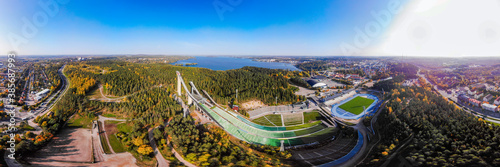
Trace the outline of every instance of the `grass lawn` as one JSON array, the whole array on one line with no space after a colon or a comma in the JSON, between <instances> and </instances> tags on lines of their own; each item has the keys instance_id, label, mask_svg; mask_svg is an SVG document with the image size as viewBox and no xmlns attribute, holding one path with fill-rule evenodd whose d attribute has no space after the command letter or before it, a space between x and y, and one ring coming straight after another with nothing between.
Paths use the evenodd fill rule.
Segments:
<instances>
[{"instance_id":1,"label":"grass lawn","mask_svg":"<svg viewBox=\"0 0 500 167\"><path fill-rule=\"evenodd\" d=\"M302 137L301 140L305 143L312 143L317 141L320 142L322 141L331 139L336 133L338 130L337 128L333 127L328 127L323 130L305 137Z\"/></svg>"},{"instance_id":2,"label":"grass lawn","mask_svg":"<svg viewBox=\"0 0 500 167\"><path fill-rule=\"evenodd\" d=\"M306 123L318 120L321 120L323 118L319 112L315 111L311 112L304 112L304 122Z\"/></svg>"},{"instance_id":3,"label":"grass lawn","mask_svg":"<svg viewBox=\"0 0 500 167\"><path fill-rule=\"evenodd\" d=\"M345 103L338 107L346 111L354 114L357 115L363 112L363 106L367 107L371 105L374 101L373 99L370 99L359 96L358 96L353 99Z\"/></svg>"},{"instance_id":4,"label":"grass lawn","mask_svg":"<svg viewBox=\"0 0 500 167\"><path fill-rule=\"evenodd\" d=\"M311 128L297 131L295 131L295 135L298 136L300 136L310 134L318 131L326 127L327 126L325 126L321 124L322 125L318 125Z\"/></svg>"},{"instance_id":5,"label":"grass lawn","mask_svg":"<svg viewBox=\"0 0 500 167\"><path fill-rule=\"evenodd\" d=\"M485 121L487 122L494 125L499 126L500 126L500 124L493 122L489 121Z\"/></svg>"},{"instance_id":6,"label":"grass lawn","mask_svg":"<svg viewBox=\"0 0 500 167\"><path fill-rule=\"evenodd\" d=\"M108 138L111 146L115 153L119 153L124 152L126 151L123 145L119 139L117 138L115 134L108 134Z\"/></svg>"},{"instance_id":7,"label":"grass lawn","mask_svg":"<svg viewBox=\"0 0 500 167\"><path fill-rule=\"evenodd\" d=\"M130 133L132 130L132 125L128 124L125 122L120 124L119 124L116 126L119 132L120 131L126 133Z\"/></svg>"},{"instance_id":8,"label":"grass lawn","mask_svg":"<svg viewBox=\"0 0 500 167\"><path fill-rule=\"evenodd\" d=\"M281 115L275 114L271 114L273 115L266 115L253 120L253 122L261 125L268 126L282 126L282 124Z\"/></svg>"},{"instance_id":9,"label":"grass lawn","mask_svg":"<svg viewBox=\"0 0 500 167\"><path fill-rule=\"evenodd\" d=\"M116 137L116 133L120 132L118 131L120 130L116 127L121 124L126 124L120 121L108 121L110 120L106 121L104 126L106 129L106 134L108 138L110 144L112 148L115 153L125 152L126 151L121 141Z\"/></svg>"},{"instance_id":10,"label":"grass lawn","mask_svg":"<svg viewBox=\"0 0 500 167\"><path fill-rule=\"evenodd\" d=\"M109 117L113 118L118 117L114 114L113 114L107 113L109 114L103 114L104 117Z\"/></svg>"},{"instance_id":11,"label":"grass lawn","mask_svg":"<svg viewBox=\"0 0 500 167\"><path fill-rule=\"evenodd\" d=\"M292 126L302 124L302 118L298 119L298 118L296 119L287 119L283 120L285 121L285 126Z\"/></svg>"},{"instance_id":12,"label":"grass lawn","mask_svg":"<svg viewBox=\"0 0 500 167\"><path fill-rule=\"evenodd\" d=\"M87 97L92 98L98 99L102 97L100 91L98 87L95 88L89 91L89 94L88 92Z\"/></svg>"},{"instance_id":13,"label":"grass lawn","mask_svg":"<svg viewBox=\"0 0 500 167\"><path fill-rule=\"evenodd\" d=\"M301 124L303 125L292 126L286 127L286 130L293 130L306 128L314 126L318 124L321 124L321 121L316 121L316 122Z\"/></svg>"},{"instance_id":14,"label":"grass lawn","mask_svg":"<svg viewBox=\"0 0 500 167\"><path fill-rule=\"evenodd\" d=\"M18 128L26 131L35 130L35 128L26 123L26 125L25 123L22 127Z\"/></svg>"},{"instance_id":15,"label":"grass lawn","mask_svg":"<svg viewBox=\"0 0 500 167\"><path fill-rule=\"evenodd\" d=\"M68 126L70 127L74 127L85 128L90 129L92 127L92 123L93 119L88 118L90 117L79 115L81 114L75 114L68 122Z\"/></svg>"}]
</instances>

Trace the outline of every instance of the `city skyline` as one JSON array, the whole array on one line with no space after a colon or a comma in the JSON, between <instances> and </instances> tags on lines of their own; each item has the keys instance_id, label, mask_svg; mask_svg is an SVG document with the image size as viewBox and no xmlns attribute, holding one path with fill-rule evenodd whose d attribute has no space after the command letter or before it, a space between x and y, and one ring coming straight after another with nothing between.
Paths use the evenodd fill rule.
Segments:
<instances>
[{"instance_id":1,"label":"city skyline","mask_svg":"<svg viewBox=\"0 0 500 167\"><path fill-rule=\"evenodd\" d=\"M251 2L247 1L227 1L219 0L203 2L183 1L154 2L143 4L126 1L115 2L79 1L35 1L28 3L8 0L1 2L0 21L4 26L0 28L0 49L5 52L14 51L21 55L132 55L139 54L162 55L218 55L227 56L250 55L291 56L403 56L442 57L495 57L500 55L500 49L496 47L499 43L500 31L500 19L494 17L499 14L500 2L494 0L470 3L466 1L423 1L389 0L361 3L346 1L324 1L316 3L305 3L298 1ZM460 12L468 8L470 12ZM454 39L461 37L462 41Z\"/></svg>"}]
</instances>

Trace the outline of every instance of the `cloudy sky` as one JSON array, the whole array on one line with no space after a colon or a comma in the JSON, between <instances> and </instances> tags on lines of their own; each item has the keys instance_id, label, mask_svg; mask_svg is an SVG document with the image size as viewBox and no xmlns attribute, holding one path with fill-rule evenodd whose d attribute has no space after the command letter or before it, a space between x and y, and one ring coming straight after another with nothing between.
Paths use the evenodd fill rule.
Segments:
<instances>
[{"instance_id":1,"label":"cloudy sky","mask_svg":"<svg viewBox=\"0 0 500 167\"><path fill-rule=\"evenodd\" d=\"M324 55L443 56L500 56L500 44L500 0L481 0L477 1L459 0L429 0L415 1L399 0L357 1L343 0L333 1L321 0L312 2L295 0L259 1L239 0L210 0L206 1L190 0L174 0L150 1L141 3L129 1L106 1L88 0L84 1L66 0L35 0L29 1L1 0L0 8L0 52L16 51L21 55L101 54L155 54L178 55Z\"/></svg>"}]
</instances>

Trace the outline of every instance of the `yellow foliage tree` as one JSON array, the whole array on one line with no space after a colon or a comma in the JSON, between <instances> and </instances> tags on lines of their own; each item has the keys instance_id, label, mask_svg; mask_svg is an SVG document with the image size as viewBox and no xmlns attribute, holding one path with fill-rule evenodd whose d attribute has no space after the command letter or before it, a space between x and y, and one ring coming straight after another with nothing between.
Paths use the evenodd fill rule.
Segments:
<instances>
[{"instance_id":1,"label":"yellow foliage tree","mask_svg":"<svg viewBox=\"0 0 500 167\"><path fill-rule=\"evenodd\" d=\"M143 139L140 137L136 137L138 138L133 139L133 141L132 141L134 145L138 146L142 146L144 143L143 144Z\"/></svg>"},{"instance_id":2,"label":"yellow foliage tree","mask_svg":"<svg viewBox=\"0 0 500 167\"><path fill-rule=\"evenodd\" d=\"M138 148L137 152L143 155L148 155L152 153L153 151L152 147L148 145L144 145L146 144L142 145Z\"/></svg>"},{"instance_id":3,"label":"yellow foliage tree","mask_svg":"<svg viewBox=\"0 0 500 167\"><path fill-rule=\"evenodd\" d=\"M385 151L383 152L382 153L383 156L387 156L388 154L389 153Z\"/></svg>"}]
</instances>

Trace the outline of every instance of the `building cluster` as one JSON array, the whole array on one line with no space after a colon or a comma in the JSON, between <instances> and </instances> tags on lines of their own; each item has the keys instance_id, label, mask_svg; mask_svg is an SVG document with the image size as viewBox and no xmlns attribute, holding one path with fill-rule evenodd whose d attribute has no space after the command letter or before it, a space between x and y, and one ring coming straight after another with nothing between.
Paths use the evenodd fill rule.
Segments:
<instances>
[{"instance_id":1,"label":"building cluster","mask_svg":"<svg viewBox=\"0 0 500 167\"><path fill-rule=\"evenodd\" d=\"M405 80L402 85L402 86L409 87L414 85L419 86L418 79L408 79L410 80Z\"/></svg>"},{"instance_id":2,"label":"building cluster","mask_svg":"<svg viewBox=\"0 0 500 167\"><path fill-rule=\"evenodd\" d=\"M50 91L49 89L45 89L35 94L35 101L39 101L47 95Z\"/></svg>"},{"instance_id":3,"label":"building cluster","mask_svg":"<svg viewBox=\"0 0 500 167\"><path fill-rule=\"evenodd\" d=\"M376 60L366 60L359 63L358 66L359 67L363 70L365 74L371 78L373 76L378 72L386 72L388 69L387 64L383 62Z\"/></svg>"},{"instance_id":4,"label":"building cluster","mask_svg":"<svg viewBox=\"0 0 500 167\"><path fill-rule=\"evenodd\" d=\"M497 105L500 105L500 97L497 98L494 102L494 104L490 104L486 101L481 101L474 98L472 98L465 94L461 94L458 96L458 100L464 103L466 103L470 105L475 107L479 107L485 110L495 112L500 112L500 106ZM482 99L484 100L486 97Z\"/></svg>"}]
</instances>

